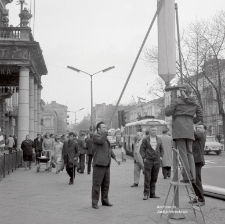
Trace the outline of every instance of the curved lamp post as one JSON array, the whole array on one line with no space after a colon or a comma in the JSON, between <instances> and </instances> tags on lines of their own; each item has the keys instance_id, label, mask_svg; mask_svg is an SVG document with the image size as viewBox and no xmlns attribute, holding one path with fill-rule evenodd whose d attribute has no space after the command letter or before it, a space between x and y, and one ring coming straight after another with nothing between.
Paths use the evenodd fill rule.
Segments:
<instances>
[{"instance_id":1,"label":"curved lamp post","mask_svg":"<svg viewBox=\"0 0 225 224\"><path fill-rule=\"evenodd\" d=\"M76 113L79 111L83 110L85 108L82 108L78 110L74 112L75 111L66 111L69 112L75 113L75 132L76 130L76 119L77 121L76 117Z\"/></svg>"}]
</instances>

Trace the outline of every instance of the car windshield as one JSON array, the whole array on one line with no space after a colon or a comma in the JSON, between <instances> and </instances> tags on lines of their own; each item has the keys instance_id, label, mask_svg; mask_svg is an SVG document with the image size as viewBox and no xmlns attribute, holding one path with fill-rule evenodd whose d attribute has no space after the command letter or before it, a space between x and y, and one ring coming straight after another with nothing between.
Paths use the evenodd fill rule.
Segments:
<instances>
[{"instance_id":1,"label":"car windshield","mask_svg":"<svg viewBox=\"0 0 225 224\"><path fill-rule=\"evenodd\" d=\"M206 140L206 142L218 142L216 138L214 137L207 137Z\"/></svg>"}]
</instances>

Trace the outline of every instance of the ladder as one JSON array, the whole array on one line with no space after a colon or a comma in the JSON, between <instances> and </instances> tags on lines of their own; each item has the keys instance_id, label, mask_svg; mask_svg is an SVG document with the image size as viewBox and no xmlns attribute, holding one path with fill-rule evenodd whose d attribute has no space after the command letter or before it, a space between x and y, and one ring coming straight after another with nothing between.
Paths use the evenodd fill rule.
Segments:
<instances>
[{"instance_id":1,"label":"ladder","mask_svg":"<svg viewBox=\"0 0 225 224\"><path fill-rule=\"evenodd\" d=\"M193 210L196 219L196 211L200 212L202 216L203 220L204 224L205 223L205 219L200 205L199 207L199 204L198 197L197 197L193 188L191 180L190 181L189 176L187 173L188 178L188 183L184 183L180 182L182 172L187 172L187 171L183 164L183 161L177 149L173 148L174 153L176 153L177 157L177 164L176 169L174 173L175 175L178 171L179 168L180 170L178 177L178 181L176 181L174 180L175 176L174 174L172 181L170 183L169 191L168 191L165 202L163 208L161 212L160 219L164 214L167 218L167 222L170 223L168 222L169 218L169 215L166 215L165 211L164 213L165 208L169 207L168 208L170 209L175 207L173 205L174 203L175 195L180 185L181 186L185 186L187 192L187 196L189 197L191 205L191 207ZM172 186L176 186L175 187L173 198L170 206L166 206L168 199ZM192 201L194 198L197 202L197 205L194 205ZM187 188L190 187L189 189Z\"/></svg>"}]
</instances>

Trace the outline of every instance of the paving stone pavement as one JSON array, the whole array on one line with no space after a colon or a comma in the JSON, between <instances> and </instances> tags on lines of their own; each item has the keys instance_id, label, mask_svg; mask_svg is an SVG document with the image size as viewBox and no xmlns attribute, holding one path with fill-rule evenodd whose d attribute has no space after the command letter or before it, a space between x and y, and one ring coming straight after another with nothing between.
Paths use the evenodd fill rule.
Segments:
<instances>
[{"instance_id":1,"label":"paving stone pavement","mask_svg":"<svg viewBox=\"0 0 225 224\"><path fill-rule=\"evenodd\" d=\"M132 158L127 156L127 160L119 166L112 160L111 171L111 182L109 196L110 201L114 207L104 207L99 204L100 209L96 210L91 207L91 197L92 175L76 173L75 185L68 185L69 178L65 171L56 174L54 169L49 173L43 170L36 174L36 167L34 164L31 170L25 171L24 168L20 168L6 176L0 183L0 224L58 224L67 223L84 224L88 223L99 224L119 224L124 223L135 224L139 223L158 224L162 224L167 223L164 216L160 220L159 208L156 206L163 206L169 187L170 179L164 180L160 171L156 189L157 193L161 198L159 199L149 199L143 202L143 175L141 175L140 185L136 188L129 187L133 182L133 162ZM207 197L206 200L206 206L202 207L204 212L207 224L224 224L224 217L225 205L224 201ZM178 224L186 223L190 224L203 223L202 218L197 211L197 218L195 218L192 209L184 209L187 213L185 219L181 220L171 220L168 222ZM185 190L180 188L180 207L190 207ZM120 148L113 150L120 159Z\"/></svg>"}]
</instances>

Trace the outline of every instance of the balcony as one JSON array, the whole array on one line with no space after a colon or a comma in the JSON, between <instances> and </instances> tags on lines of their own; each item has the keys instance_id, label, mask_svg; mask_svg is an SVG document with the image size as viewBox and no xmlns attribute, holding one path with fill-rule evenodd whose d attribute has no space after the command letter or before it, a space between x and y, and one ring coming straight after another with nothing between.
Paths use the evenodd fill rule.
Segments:
<instances>
[{"instance_id":1,"label":"balcony","mask_svg":"<svg viewBox=\"0 0 225 224\"><path fill-rule=\"evenodd\" d=\"M31 31L31 28L27 27L1 27L0 30L0 41L4 40L9 41L34 41Z\"/></svg>"}]
</instances>

